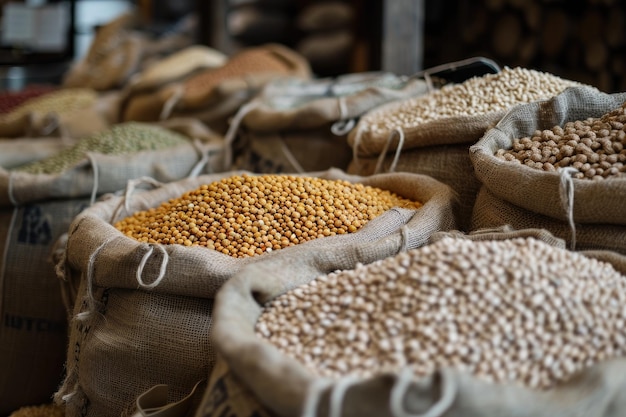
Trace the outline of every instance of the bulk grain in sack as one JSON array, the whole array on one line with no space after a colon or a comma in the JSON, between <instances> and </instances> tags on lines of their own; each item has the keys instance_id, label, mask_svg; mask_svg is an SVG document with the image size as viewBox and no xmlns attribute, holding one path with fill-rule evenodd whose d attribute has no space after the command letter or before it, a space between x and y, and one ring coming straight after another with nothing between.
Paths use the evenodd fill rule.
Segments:
<instances>
[{"instance_id":1,"label":"bulk grain in sack","mask_svg":"<svg viewBox=\"0 0 626 417\"><path fill-rule=\"evenodd\" d=\"M338 258L332 254L311 254L286 268L277 262L257 263L246 267L222 287L215 300L213 341L220 357L231 373L224 378L213 378L196 416L218 415L227 410L232 415L323 416L400 416L411 415L482 416L621 416L626 408L624 395L626 361L623 302L626 298L626 280L612 265L565 249L565 242L541 229L463 235L459 233L436 233L429 244L331 273L316 268L322 259ZM370 245L346 247L345 254L373 255L380 246L380 241Z\"/></svg>"},{"instance_id":2,"label":"bulk grain in sack","mask_svg":"<svg viewBox=\"0 0 626 417\"><path fill-rule=\"evenodd\" d=\"M227 142L233 142L237 136L241 141L241 151L234 164L234 168L258 172L303 172L323 170L333 167L345 170L351 158L351 150L346 141L347 134L360 116L369 110L387 102L417 96L426 92L427 88L425 81L382 72L369 72L358 74L347 74L332 78L305 80L294 78L284 78L271 81L254 98L244 105L234 117L225 136ZM321 158L311 158L316 149Z\"/></svg>"},{"instance_id":3,"label":"bulk grain in sack","mask_svg":"<svg viewBox=\"0 0 626 417\"><path fill-rule=\"evenodd\" d=\"M135 125L119 125L106 134L97 134L44 159L7 170L0 167L0 254L0 313L3 324L0 329L0 414L8 413L22 406L48 402L63 379L68 333L66 308L51 256L56 242L67 230L73 218L100 195L123 189L129 180L141 176L151 176L165 180L179 179L188 175L202 160L188 138L158 127Z\"/></svg>"},{"instance_id":4,"label":"bulk grain in sack","mask_svg":"<svg viewBox=\"0 0 626 417\"><path fill-rule=\"evenodd\" d=\"M468 230L474 201L480 184L474 174L468 151L469 146L482 137L487 130L498 122L510 108L520 103L526 103L554 96L570 86L581 84L551 74L523 68L505 68L497 73L474 77L458 84L449 84L422 96L394 102L379 107L366 114L348 136L348 141L353 150L354 156L347 172L360 175L394 171L409 171L431 176L453 187L460 194L461 208L459 220L462 229Z\"/></svg>"},{"instance_id":5,"label":"bulk grain in sack","mask_svg":"<svg viewBox=\"0 0 626 417\"><path fill-rule=\"evenodd\" d=\"M626 201L626 177L624 165L626 158L624 124L626 120L624 104L626 95L622 93L606 94L589 87L574 87L551 99L516 107L476 144L470 148L472 161L477 176L485 189L477 199L472 218L472 228L481 228L510 224L515 228L528 227L545 228L568 241L571 247L582 249L610 249L626 254L626 215L624 209Z\"/></svg>"},{"instance_id":6,"label":"bulk grain in sack","mask_svg":"<svg viewBox=\"0 0 626 417\"><path fill-rule=\"evenodd\" d=\"M411 225L433 231L455 227L450 210L452 194L446 186L427 177L409 174L396 174L365 178L349 176L338 170L329 170L312 176L258 175L232 172L199 177L170 183L151 191L145 191L125 201L132 215L121 219L122 196L98 203L85 211L71 224L64 268L69 277L81 277L71 328L66 380L54 398L66 404L67 416L85 415L90 416L129 415L135 408L135 398L158 384L168 384L174 401L189 393L197 382L207 378L214 364L214 344L207 342L212 322L213 299L217 289L242 267L262 259L280 259L292 253L297 257L326 247L341 259L344 247L361 242L373 241L405 228L406 244L416 244ZM410 206L392 208L403 201ZM348 257L345 262L352 264L358 260Z\"/></svg>"}]
</instances>

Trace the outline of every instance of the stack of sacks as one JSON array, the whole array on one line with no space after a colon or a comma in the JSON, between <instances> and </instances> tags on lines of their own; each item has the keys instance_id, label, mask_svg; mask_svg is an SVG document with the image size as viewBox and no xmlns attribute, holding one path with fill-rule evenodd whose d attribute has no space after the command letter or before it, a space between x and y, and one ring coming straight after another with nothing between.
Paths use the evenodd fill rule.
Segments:
<instances>
[{"instance_id":1,"label":"stack of sacks","mask_svg":"<svg viewBox=\"0 0 626 417\"><path fill-rule=\"evenodd\" d=\"M362 117L357 125L350 133L348 140L354 151L354 158L348 169L350 173L362 175L396 170L414 172L432 176L449 185L459 193L461 200L461 209L459 221L463 230L469 230L470 219L476 196L480 185L475 176L469 154L469 147L482 137L487 130L494 125L515 105L549 98L560 93L568 87L581 84L551 74L518 67L502 69L499 73L473 77L460 83L445 85L441 88L419 97L393 102L374 109Z\"/></svg>"},{"instance_id":2,"label":"stack of sacks","mask_svg":"<svg viewBox=\"0 0 626 417\"><path fill-rule=\"evenodd\" d=\"M603 249L626 254L626 117L626 93L607 94L590 87L570 88L552 99L515 107L492 129L470 149L470 155L476 174L482 185L478 194L471 220L472 230L508 224L515 228L541 227L566 240L571 247L580 250Z\"/></svg>"},{"instance_id":3,"label":"stack of sacks","mask_svg":"<svg viewBox=\"0 0 626 417\"><path fill-rule=\"evenodd\" d=\"M42 159L9 170L0 166L0 280L0 314L4 324L0 329L0 413L4 415L23 406L39 404L50 400L63 378L68 338L67 306L72 297L57 278L51 255L57 256L55 250L75 216L104 194L117 192L127 187L129 181L146 176L158 181L173 181L199 173L210 172L211 157L190 138L159 126L136 123L118 125L80 140L75 145ZM0 143L0 155L4 152ZM28 160L28 154L21 159Z\"/></svg>"},{"instance_id":4,"label":"stack of sacks","mask_svg":"<svg viewBox=\"0 0 626 417\"><path fill-rule=\"evenodd\" d=\"M321 74L329 74L344 73L350 69L352 61L352 52L354 48L355 40L353 22L354 24L355 7L351 2L336 0L327 0L320 2L312 2L302 9L296 21L296 25L302 36L295 49L306 57L315 72Z\"/></svg>"},{"instance_id":5,"label":"stack of sacks","mask_svg":"<svg viewBox=\"0 0 626 417\"><path fill-rule=\"evenodd\" d=\"M388 102L418 96L428 91L425 81L381 72L347 74L332 78L306 80L287 78L272 81L256 96L241 108L232 121L225 138L227 143L232 143L237 134L239 139L234 167L255 172L308 172L328 169L333 167L345 170L352 158L351 150L346 141L347 134L360 116L371 109Z\"/></svg>"},{"instance_id":6,"label":"stack of sacks","mask_svg":"<svg viewBox=\"0 0 626 417\"><path fill-rule=\"evenodd\" d=\"M125 109L124 119L158 120L176 117L191 117L201 120L215 130L225 132L228 119L248 100L260 90L270 80L282 77L297 77L307 79L311 77L309 65L303 57L285 46L274 44L245 49L232 56L220 67L205 69L185 79L179 83L171 83L151 94L129 102Z\"/></svg>"},{"instance_id":7,"label":"stack of sacks","mask_svg":"<svg viewBox=\"0 0 626 417\"><path fill-rule=\"evenodd\" d=\"M338 169L306 175L283 175L234 172L204 176L168 183L156 189L125 197L114 197L97 203L80 214L71 225L64 256L58 264L76 290L67 359L67 377L55 397L57 403L66 405L67 416L108 417L159 410L141 410L144 396L158 395L158 384L168 385L170 404L163 404L164 409L187 399L197 406L215 361L213 342L208 339L212 325L213 298L220 287L242 268L267 259L285 265L318 262L318 266L328 272L339 266L351 267L381 255L394 253L401 247L419 246L434 232L455 227L452 211L453 193L448 187L430 178L414 174L388 174L366 178L347 175ZM393 239L370 254L367 243L381 241L388 237ZM289 275L289 269L277 269L282 274ZM310 279L314 270L305 272ZM183 414L192 415L193 408Z\"/></svg>"}]
</instances>

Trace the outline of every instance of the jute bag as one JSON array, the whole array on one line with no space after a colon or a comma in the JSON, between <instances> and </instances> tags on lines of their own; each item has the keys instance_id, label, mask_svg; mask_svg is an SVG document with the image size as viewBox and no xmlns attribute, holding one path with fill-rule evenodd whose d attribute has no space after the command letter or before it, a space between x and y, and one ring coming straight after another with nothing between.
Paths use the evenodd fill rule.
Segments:
<instances>
[{"instance_id":1,"label":"jute bag","mask_svg":"<svg viewBox=\"0 0 626 417\"><path fill-rule=\"evenodd\" d=\"M476 198L474 210L471 220L471 230L509 225L515 229L538 228L548 230L556 236L569 242L571 247L579 251L588 250L605 250L614 251L626 255L626 226L622 225L602 224L577 224L573 232L568 222L560 220L544 215L536 213L515 205L495 195L483 186L480 190Z\"/></svg>"},{"instance_id":2,"label":"jute bag","mask_svg":"<svg viewBox=\"0 0 626 417\"><path fill-rule=\"evenodd\" d=\"M497 215L507 223L529 225L524 219L530 219L533 214L544 216L537 219L537 227L546 227L563 236L563 229L569 229L568 242L575 247L578 226L584 228L584 246L612 248L623 250L623 239L613 242L611 238L603 239L602 235L609 224L621 228L626 226L626 212L623 207L626 202L626 179L623 175L598 181L573 178L567 170L549 172L502 160L495 156L497 149L510 149L514 139L530 136L537 130L547 129L573 121L599 117L621 106L626 99L624 93L606 94L590 87L576 87L568 89L552 99L515 107L492 129L488 131L480 141L470 148L470 155L477 177L492 197L491 202L476 207L472 216L476 219L476 227L486 227L489 220L495 217L488 212L492 209L493 199L501 199L511 208L515 207L520 210L506 210L513 216L507 220ZM515 218L515 213L520 213L521 219ZM597 231L592 230L597 226Z\"/></svg>"},{"instance_id":3,"label":"jute bag","mask_svg":"<svg viewBox=\"0 0 626 417\"><path fill-rule=\"evenodd\" d=\"M303 256L310 251L329 248L341 258L344 248L356 243L377 240L400 229L405 230L405 245L416 245L428 236L426 230L441 230L455 226L450 210L454 198L446 186L427 177L408 174L399 174L365 178L350 176L336 169L314 174L325 179L344 179L390 190L406 197L423 201L425 205L417 210L393 209L372 220L357 232L317 239L256 257L236 258L198 246L185 247L181 245L149 245L125 236L110 224L127 212L119 209L127 203L128 213L157 206L161 203L198 187L237 173L222 173L169 183L150 191L145 191L125 200L121 197L114 197L96 204L81 213L70 227L63 267L68 282L78 282L78 297L74 305L67 360L67 377L55 397L58 402L65 403L68 417L80 415L94 416L129 415L135 410L134 399L158 384L169 385L173 402L190 393L197 382L207 378L214 364L214 347L209 339L214 294L228 279L245 265L264 259L279 259ZM346 262L353 264L359 257L346 257Z\"/></svg>"},{"instance_id":4,"label":"jute bag","mask_svg":"<svg viewBox=\"0 0 626 417\"><path fill-rule=\"evenodd\" d=\"M392 154L382 153L378 158L368 157L352 158L347 169L350 174L359 175L369 175L387 172L411 172L430 176L448 185L459 194L459 209L456 215L460 229L466 231L470 229L470 220L476 196L481 183L476 179L469 156L469 145L442 145L440 146L429 146L410 149Z\"/></svg>"},{"instance_id":5,"label":"jute bag","mask_svg":"<svg viewBox=\"0 0 626 417\"><path fill-rule=\"evenodd\" d=\"M212 335L219 359L196 417L219 415L223 413L234 416L394 416L400 417L412 415L462 417L513 416L517 417L560 416L622 416L626 407L626 398L621 393L626 383L626 359L614 359L590 367L548 390L536 390L510 383L492 383L452 368L438 369L429 376L416 378L408 368L365 378L348 376L329 380L316 376L301 363L287 356L255 333L254 327L264 303L333 269L321 267L325 261L334 260L336 268L349 267L341 257L356 257L366 262L384 254L380 248L395 242L395 251L401 251L401 233L396 234L369 245L356 245L345 248L341 255L327 251L311 254L287 265L286 259L267 261L247 266L225 284L217 294L214 309L214 327ZM565 250L565 242L542 229L515 230L505 228L485 230L468 235L458 232L431 234L425 245L450 237L475 241L487 241L530 238L559 249Z\"/></svg>"},{"instance_id":6,"label":"jute bag","mask_svg":"<svg viewBox=\"0 0 626 417\"><path fill-rule=\"evenodd\" d=\"M419 79L410 79L385 72L371 72L359 74L347 74L333 78L310 80L287 78L272 81L265 86L260 93L242 107L233 118L225 135L225 142L234 143L237 136L242 154L233 168L263 172L306 172L324 170L333 167L345 170L351 158L351 150L346 141L347 134L354 126L358 118L369 110L388 102L422 94L427 90L426 82Z\"/></svg>"},{"instance_id":7,"label":"jute bag","mask_svg":"<svg viewBox=\"0 0 626 417\"><path fill-rule=\"evenodd\" d=\"M235 154L232 169L245 170L260 173L301 173L326 170L332 168L336 168L346 171L352 155L350 147L346 144L346 135L335 135L328 126L324 128L270 133L259 133L244 129L240 130L233 144Z\"/></svg>"},{"instance_id":8,"label":"jute bag","mask_svg":"<svg viewBox=\"0 0 626 417\"><path fill-rule=\"evenodd\" d=\"M165 181L177 180L209 169L210 159L191 143L160 151L146 151L124 156L92 154L86 159L60 174L33 174L0 168L0 273L0 312L6 325L0 329L0 415L10 412L21 406L48 402L62 381L67 349L68 333L65 291L56 276L54 264L51 259L56 243L67 231L73 218L103 194L116 192L125 188L129 180L146 176Z\"/></svg>"},{"instance_id":9,"label":"jute bag","mask_svg":"<svg viewBox=\"0 0 626 417\"><path fill-rule=\"evenodd\" d=\"M331 78L308 80L293 78L284 78L271 81L261 91L246 107L245 114L241 116L241 123L249 129L260 132L273 132L285 130L319 128L335 122L351 123L350 127L354 125L354 120L373 108L389 102L422 95L427 92L428 88L424 80L400 76L384 72L369 72L354 74L346 74ZM336 126L341 131L344 126Z\"/></svg>"}]
</instances>

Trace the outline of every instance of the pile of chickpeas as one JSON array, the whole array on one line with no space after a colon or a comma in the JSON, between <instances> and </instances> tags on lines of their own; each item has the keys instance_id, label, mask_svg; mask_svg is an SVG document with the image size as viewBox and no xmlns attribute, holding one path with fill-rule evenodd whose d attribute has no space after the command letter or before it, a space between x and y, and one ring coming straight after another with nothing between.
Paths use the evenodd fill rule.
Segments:
<instances>
[{"instance_id":1,"label":"pile of chickpeas","mask_svg":"<svg viewBox=\"0 0 626 417\"><path fill-rule=\"evenodd\" d=\"M179 244L187 246L202 246L238 258L248 257L295 245L318 238L355 232L369 221L394 207L417 209L422 203L409 200L387 190L341 180L330 180L312 177L270 174L257 176L245 174L231 176L212 183L203 185L155 208L139 212L116 223L115 227L126 235L142 242L161 244Z\"/></svg>"},{"instance_id":2,"label":"pile of chickpeas","mask_svg":"<svg viewBox=\"0 0 626 417\"><path fill-rule=\"evenodd\" d=\"M498 149L495 155L497 158L526 165L532 168L547 171L555 171L559 168L571 167L579 171L573 175L574 178L599 180L626 175L626 103L620 107L598 118L592 118L566 123L563 127L557 126L542 131L538 130L530 137L517 138L513 140L512 149Z\"/></svg>"},{"instance_id":3,"label":"pile of chickpeas","mask_svg":"<svg viewBox=\"0 0 626 417\"><path fill-rule=\"evenodd\" d=\"M426 376L441 368L450 367L468 372L492 382L514 382L533 388L545 389L600 361L626 354L626 279L609 264L529 238L518 238L501 241L476 241L447 237L435 243L369 264L319 277L307 284L289 291L266 304L256 324L256 333L287 355L298 360L315 374L332 378L353 375L368 377L409 367L417 376Z\"/></svg>"}]
</instances>

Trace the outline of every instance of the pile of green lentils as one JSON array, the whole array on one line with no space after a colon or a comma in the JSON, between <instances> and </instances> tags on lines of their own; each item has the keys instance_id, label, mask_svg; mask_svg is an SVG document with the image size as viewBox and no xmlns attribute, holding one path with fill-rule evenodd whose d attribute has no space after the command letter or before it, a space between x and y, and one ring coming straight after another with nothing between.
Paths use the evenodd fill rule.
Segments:
<instances>
[{"instance_id":1,"label":"pile of green lentils","mask_svg":"<svg viewBox=\"0 0 626 417\"><path fill-rule=\"evenodd\" d=\"M600 361L626 355L626 279L609 264L529 238L519 238L502 241L472 241L463 239L445 238L436 243L369 264L319 277L308 284L295 288L267 303L256 324L256 333L274 345L286 355L299 361L317 375L335 378L351 375L368 377L409 368L418 376L427 376L439 369L449 367L465 371L492 382L513 382L536 389L547 389Z\"/></svg>"},{"instance_id":2,"label":"pile of green lentils","mask_svg":"<svg viewBox=\"0 0 626 417\"><path fill-rule=\"evenodd\" d=\"M500 159L523 164L535 169L547 171L555 171L559 168L571 167L579 171L574 174L574 178L599 180L626 176L626 102L622 106L598 118L590 118L566 123L563 127L555 126L550 129L535 131L532 136L513 139L512 149L497 149L495 156Z\"/></svg>"},{"instance_id":3,"label":"pile of green lentils","mask_svg":"<svg viewBox=\"0 0 626 417\"><path fill-rule=\"evenodd\" d=\"M256 176L245 174L231 176L198 188L149 210L139 212L118 222L114 226L128 236L142 242L161 244L179 244L187 246L202 246L236 258L248 257L295 245L318 238L355 232L371 220L394 207L417 209L422 203L409 200L387 190L341 180L330 180L313 177L268 174Z\"/></svg>"},{"instance_id":4,"label":"pile of green lentils","mask_svg":"<svg viewBox=\"0 0 626 417\"><path fill-rule=\"evenodd\" d=\"M17 167L13 170L35 174L55 174L60 173L74 166L79 162L84 160L88 152L111 155L131 154L148 150L159 150L187 143L188 139L182 135L164 128L145 123L133 122L128 122L115 125L109 129L90 136L82 140L75 145L48 158Z\"/></svg>"}]
</instances>

